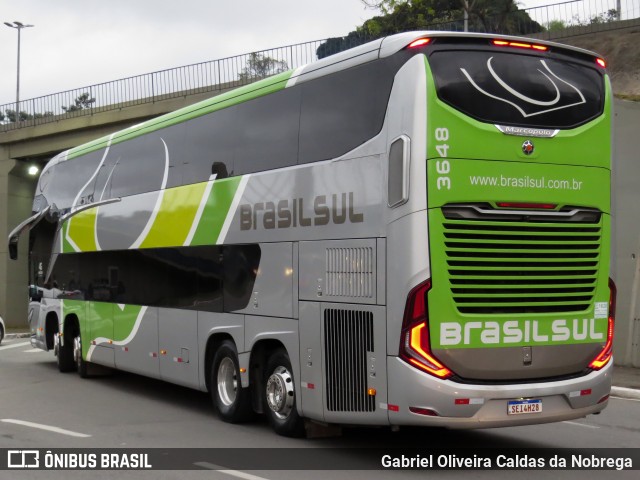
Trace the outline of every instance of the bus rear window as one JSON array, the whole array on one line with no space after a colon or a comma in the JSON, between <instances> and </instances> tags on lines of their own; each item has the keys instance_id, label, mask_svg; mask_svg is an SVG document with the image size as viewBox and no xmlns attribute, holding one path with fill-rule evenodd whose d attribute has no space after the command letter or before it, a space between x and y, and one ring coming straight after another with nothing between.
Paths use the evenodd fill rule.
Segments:
<instances>
[{"instance_id":1,"label":"bus rear window","mask_svg":"<svg viewBox=\"0 0 640 480\"><path fill-rule=\"evenodd\" d=\"M562 129L575 128L602 114L604 102L604 78L596 69L570 61L528 54L487 51L456 51L436 51L428 58L434 75L438 95L441 100L460 111L480 121L497 124Z\"/></svg>"}]
</instances>

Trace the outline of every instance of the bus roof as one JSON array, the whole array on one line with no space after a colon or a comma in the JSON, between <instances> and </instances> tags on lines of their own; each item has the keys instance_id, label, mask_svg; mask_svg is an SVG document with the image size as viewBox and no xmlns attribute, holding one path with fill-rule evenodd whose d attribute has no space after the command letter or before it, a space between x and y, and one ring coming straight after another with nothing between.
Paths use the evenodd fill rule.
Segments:
<instances>
[{"instance_id":1,"label":"bus roof","mask_svg":"<svg viewBox=\"0 0 640 480\"><path fill-rule=\"evenodd\" d=\"M289 87L342 70L390 56L400 51L414 41L421 38L458 38L463 37L507 40L539 44L598 57L596 53L579 48L547 41L522 37L493 34L435 31L414 31L401 33L381 38L291 70L264 79L212 97L197 103L146 121L128 128L71 149L53 158L46 167L52 166L61 161L74 158L126 140L194 118Z\"/></svg>"}]
</instances>

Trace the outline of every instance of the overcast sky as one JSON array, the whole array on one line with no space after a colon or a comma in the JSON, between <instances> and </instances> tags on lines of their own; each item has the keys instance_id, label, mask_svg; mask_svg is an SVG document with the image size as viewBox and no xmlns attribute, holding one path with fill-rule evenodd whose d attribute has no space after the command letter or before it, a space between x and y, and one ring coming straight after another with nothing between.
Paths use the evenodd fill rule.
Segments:
<instances>
[{"instance_id":1,"label":"overcast sky","mask_svg":"<svg viewBox=\"0 0 640 480\"><path fill-rule=\"evenodd\" d=\"M377 12L365 9L359 0L0 0L0 22L17 21L36 26L22 30L20 99L25 99L154 71L275 47L346 34ZM15 101L16 75L17 31L0 24L0 105ZM555 2L551 0L528 0L519 2L526 7Z\"/></svg>"}]
</instances>

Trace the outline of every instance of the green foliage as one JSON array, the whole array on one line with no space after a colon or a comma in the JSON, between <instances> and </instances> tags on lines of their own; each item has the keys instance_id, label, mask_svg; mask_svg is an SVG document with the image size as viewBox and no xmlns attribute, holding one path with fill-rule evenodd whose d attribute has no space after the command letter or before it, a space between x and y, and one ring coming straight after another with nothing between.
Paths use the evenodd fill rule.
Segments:
<instances>
[{"instance_id":1,"label":"green foliage","mask_svg":"<svg viewBox=\"0 0 640 480\"><path fill-rule=\"evenodd\" d=\"M73 112L85 109L91 108L93 103L95 103L95 98L91 98L89 93L85 92L76 98L73 105L60 107L67 113Z\"/></svg>"},{"instance_id":2,"label":"green foliage","mask_svg":"<svg viewBox=\"0 0 640 480\"><path fill-rule=\"evenodd\" d=\"M286 62L277 60L259 53L251 53L243 70L239 75L239 79L242 81L255 80L260 79L283 72L289 69Z\"/></svg>"},{"instance_id":3,"label":"green foliage","mask_svg":"<svg viewBox=\"0 0 640 480\"><path fill-rule=\"evenodd\" d=\"M510 0L360 0L370 7L379 9L382 14L366 21L345 37L331 39L320 46L316 54L321 58L381 37L406 31L419 30L439 30L464 31L464 14L466 9L468 16L468 31L510 34L528 34L542 31L543 27L531 19L525 11L518 9L516 1Z\"/></svg>"},{"instance_id":4,"label":"green foliage","mask_svg":"<svg viewBox=\"0 0 640 480\"><path fill-rule=\"evenodd\" d=\"M568 26L565 21L559 20L552 20L548 23L547 27L547 31L553 32L554 31L559 31L569 27Z\"/></svg>"}]
</instances>

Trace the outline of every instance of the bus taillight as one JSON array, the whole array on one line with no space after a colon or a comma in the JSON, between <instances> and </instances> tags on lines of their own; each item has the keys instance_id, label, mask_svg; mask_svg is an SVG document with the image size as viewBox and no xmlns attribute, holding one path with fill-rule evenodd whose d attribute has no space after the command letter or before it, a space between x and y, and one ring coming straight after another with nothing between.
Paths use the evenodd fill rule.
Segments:
<instances>
[{"instance_id":1,"label":"bus taillight","mask_svg":"<svg viewBox=\"0 0 640 480\"><path fill-rule=\"evenodd\" d=\"M414 48L424 46L430 43L431 39L429 38L422 38L417 40L416 40L409 44L407 48Z\"/></svg>"},{"instance_id":2,"label":"bus taillight","mask_svg":"<svg viewBox=\"0 0 640 480\"><path fill-rule=\"evenodd\" d=\"M508 41L495 39L492 42L493 45L498 46L505 46L510 47L527 49L531 49L539 51L547 51L549 47L542 45L516 41Z\"/></svg>"},{"instance_id":3,"label":"bus taillight","mask_svg":"<svg viewBox=\"0 0 640 480\"><path fill-rule=\"evenodd\" d=\"M431 287L430 279L412 289L408 296L405 309L401 338L400 356L411 365L439 378L445 379L450 377L454 374L433 356L430 349L428 317L427 302L427 294Z\"/></svg>"},{"instance_id":4,"label":"bus taillight","mask_svg":"<svg viewBox=\"0 0 640 480\"><path fill-rule=\"evenodd\" d=\"M599 370L609 362L612 357L613 349L613 339L615 318L616 298L616 287L614 282L610 277L609 282L610 295L609 304L608 326L607 331L607 340L605 345L601 351L589 365L589 367L595 370Z\"/></svg>"}]
</instances>

